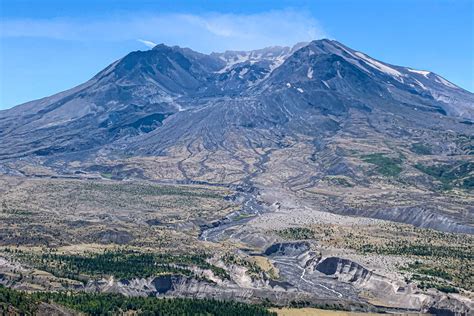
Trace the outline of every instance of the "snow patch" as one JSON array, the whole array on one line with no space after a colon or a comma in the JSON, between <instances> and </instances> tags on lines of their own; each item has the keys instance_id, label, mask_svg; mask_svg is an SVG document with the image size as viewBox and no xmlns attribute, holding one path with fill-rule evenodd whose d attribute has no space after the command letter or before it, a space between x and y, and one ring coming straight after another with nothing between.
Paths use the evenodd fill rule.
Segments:
<instances>
[{"instance_id":1,"label":"snow patch","mask_svg":"<svg viewBox=\"0 0 474 316\"><path fill-rule=\"evenodd\" d=\"M435 99L435 100L448 104L452 103L453 99L448 96L440 94L434 93L432 93L432 95Z\"/></svg>"},{"instance_id":2,"label":"snow patch","mask_svg":"<svg viewBox=\"0 0 474 316\"><path fill-rule=\"evenodd\" d=\"M68 119L66 119L58 121L51 122L40 126L41 128L45 128L50 127L62 125L72 121L74 120L71 118Z\"/></svg>"},{"instance_id":3,"label":"snow patch","mask_svg":"<svg viewBox=\"0 0 474 316\"><path fill-rule=\"evenodd\" d=\"M275 69L279 67L292 53L288 51L281 51L278 55L273 52L270 52L266 54L259 53L254 51L244 52L239 53L232 57L226 58L223 54L219 58L227 63L224 67L217 71L217 73L224 73L230 71L236 65L243 63L249 63L252 65L258 62L263 60L267 60L271 62L269 66L270 70L270 73Z\"/></svg>"},{"instance_id":4,"label":"snow patch","mask_svg":"<svg viewBox=\"0 0 474 316\"><path fill-rule=\"evenodd\" d=\"M366 72L370 74L372 74L369 70L364 67L360 61L360 59L349 50L343 46L335 42L333 42L334 47L338 49L338 55L339 55L352 64L356 66ZM350 57L346 56L347 53ZM346 54L343 53L345 52Z\"/></svg>"},{"instance_id":5,"label":"snow patch","mask_svg":"<svg viewBox=\"0 0 474 316\"><path fill-rule=\"evenodd\" d=\"M415 79L414 78L415 81L422 89L427 90L427 88L419 81Z\"/></svg>"},{"instance_id":6,"label":"snow patch","mask_svg":"<svg viewBox=\"0 0 474 316\"><path fill-rule=\"evenodd\" d=\"M161 102L165 102L170 104L174 106L179 112L187 110L184 108L177 102L175 100L179 98L181 96L172 97L168 95L163 95L165 96L161 96L158 100L157 98L156 103Z\"/></svg>"},{"instance_id":7,"label":"snow patch","mask_svg":"<svg viewBox=\"0 0 474 316\"><path fill-rule=\"evenodd\" d=\"M420 74L426 77L431 73L428 71L418 70L407 68L408 71L414 73Z\"/></svg>"},{"instance_id":8,"label":"snow patch","mask_svg":"<svg viewBox=\"0 0 474 316\"><path fill-rule=\"evenodd\" d=\"M449 87L453 88L457 88L457 86L456 86L445 79L437 75L436 76L436 80L434 81L438 81L437 82Z\"/></svg>"},{"instance_id":9,"label":"snow patch","mask_svg":"<svg viewBox=\"0 0 474 316\"><path fill-rule=\"evenodd\" d=\"M285 55L282 55L284 56L280 56L274 59L273 63L271 64L269 68L270 68L270 73L277 68L282 65L287 58L289 56Z\"/></svg>"},{"instance_id":10,"label":"snow patch","mask_svg":"<svg viewBox=\"0 0 474 316\"><path fill-rule=\"evenodd\" d=\"M396 77L400 77L403 75L398 71L369 57L364 54L359 52L355 52L356 55L362 59L367 62L368 65L380 71Z\"/></svg>"},{"instance_id":11,"label":"snow patch","mask_svg":"<svg viewBox=\"0 0 474 316\"><path fill-rule=\"evenodd\" d=\"M242 55L238 54L232 59L228 60L222 56L220 58L225 61L226 61L226 65L223 68L216 72L219 73L224 73L231 69L234 65L245 62L249 60L249 56L248 54L244 54Z\"/></svg>"},{"instance_id":12,"label":"snow patch","mask_svg":"<svg viewBox=\"0 0 474 316\"><path fill-rule=\"evenodd\" d=\"M245 75L248 71L249 69L248 68L244 68L240 71L239 76L241 77Z\"/></svg>"}]
</instances>

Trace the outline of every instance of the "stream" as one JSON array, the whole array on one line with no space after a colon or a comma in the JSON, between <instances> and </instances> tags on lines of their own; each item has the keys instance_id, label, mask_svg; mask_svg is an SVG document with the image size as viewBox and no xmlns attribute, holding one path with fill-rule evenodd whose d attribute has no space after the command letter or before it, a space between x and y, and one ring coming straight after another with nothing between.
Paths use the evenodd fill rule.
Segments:
<instances>
[{"instance_id":1,"label":"stream","mask_svg":"<svg viewBox=\"0 0 474 316\"><path fill-rule=\"evenodd\" d=\"M242 191L237 194L236 200L240 202L243 207L237 211L231 213L224 218L215 222L210 225L205 225L201 226L201 232L198 239L213 242L219 242L230 236L230 230L235 227L243 225L265 211L264 206L256 200L256 196L258 193L257 189L252 187L248 190Z\"/></svg>"}]
</instances>

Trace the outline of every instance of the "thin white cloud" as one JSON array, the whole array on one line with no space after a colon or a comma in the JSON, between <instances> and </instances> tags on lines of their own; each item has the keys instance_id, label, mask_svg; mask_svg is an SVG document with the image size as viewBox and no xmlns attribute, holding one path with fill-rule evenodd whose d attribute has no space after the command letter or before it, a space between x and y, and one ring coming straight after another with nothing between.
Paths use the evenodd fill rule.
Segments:
<instances>
[{"instance_id":1,"label":"thin white cloud","mask_svg":"<svg viewBox=\"0 0 474 316\"><path fill-rule=\"evenodd\" d=\"M157 44L151 41L140 39L137 40L142 43L148 47L151 48L155 47Z\"/></svg>"},{"instance_id":2,"label":"thin white cloud","mask_svg":"<svg viewBox=\"0 0 474 316\"><path fill-rule=\"evenodd\" d=\"M291 10L280 10L251 14L231 14L223 13L189 14L157 14L117 16L108 16L92 19L57 18L53 19L1 19L0 24L0 37L38 37L62 40L91 41L98 40L121 41L147 38L139 41L148 46L155 42L161 42L171 45L187 46L203 52L220 51L227 49L252 49L274 45L289 45L302 41L307 41L327 37L316 19L305 11Z\"/></svg>"}]
</instances>

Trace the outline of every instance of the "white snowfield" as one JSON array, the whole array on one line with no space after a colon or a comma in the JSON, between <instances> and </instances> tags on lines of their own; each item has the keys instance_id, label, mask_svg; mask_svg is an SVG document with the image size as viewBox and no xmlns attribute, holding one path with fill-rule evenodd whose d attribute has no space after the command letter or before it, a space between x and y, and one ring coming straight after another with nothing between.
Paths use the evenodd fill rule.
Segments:
<instances>
[{"instance_id":1,"label":"white snowfield","mask_svg":"<svg viewBox=\"0 0 474 316\"><path fill-rule=\"evenodd\" d=\"M452 88L458 88L458 87L445 79L440 76L436 75L436 79L435 80L440 83Z\"/></svg>"},{"instance_id":2,"label":"white snowfield","mask_svg":"<svg viewBox=\"0 0 474 316\"><path fill-rule=\"evenodd\" d=\"M420 74L426 77L432 72L422 70L418 70L407 68L407 70L411 72Z\"/></svg>"},{"instance_id":3,"label":"white snowfield","mask_svg":"<svg viewBox=\"0 0 474 316\"><path fill-rule=\"evenodd\" d=\"M370 66L380 71L388 74L394 76L399 77L404 76L398 71L369 57L364 54L359 52L355 52L356 55L361 58Z\"/></svg>"}]
</instances>

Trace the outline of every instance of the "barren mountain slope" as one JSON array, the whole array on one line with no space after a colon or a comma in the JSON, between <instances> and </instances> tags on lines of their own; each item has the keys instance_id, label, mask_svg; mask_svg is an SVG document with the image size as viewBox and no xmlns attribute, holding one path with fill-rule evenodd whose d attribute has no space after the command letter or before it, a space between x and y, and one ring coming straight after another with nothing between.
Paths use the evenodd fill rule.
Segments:
<instances>
[{"instance_id":1,"label":"barren mountain slope","mask_svg":"<svg viewBox=\"0 0 474 316\"><path fill-rule=\"evenodd\" d=\"M16 174L25 164L43 167L58 174L90 173L108 173L120 178L131 177L195 181L229 184L257 184L272 187L284 187L298 195L306 195L333 187L326 211L388 219L447 231L472 233L473 215L469 205L471 194L445 194L451 188L464 192L472 189L473 144L472 113L474 106L474 96L435 74L382 63L335 41L320 40L290 48L278 47L251 52L233 52L205 55L183 48L160 45L149 51L132 53L109 66L84 85L45 99L25 104L0 113L0 156L3 172ZM379 199L379 195L387 196L391 203ZM355 197L345 195L348 187Z\"/></svg>"}]
</instances>

